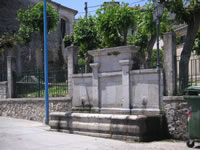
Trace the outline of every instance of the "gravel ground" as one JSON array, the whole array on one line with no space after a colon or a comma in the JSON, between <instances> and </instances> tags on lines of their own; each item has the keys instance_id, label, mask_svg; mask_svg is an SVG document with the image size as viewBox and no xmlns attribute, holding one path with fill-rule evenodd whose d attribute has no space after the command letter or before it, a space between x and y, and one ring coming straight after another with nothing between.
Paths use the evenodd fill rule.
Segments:
<instances>
[{"instance_id":1,"label":"gravel ground","mask_svg":"<svg viewBox=\"0 0 200 150\"><path fill-rule=\"evenodd\" d=\"M26 120L16 119L5 117L0 117L0 150L192 150L186 146L185 142L172 140L162 141L151 142L147 143L127 142L117 140L107 139L92 137L78 135L72 134L62 133L49 131L49 127L39 122L28 121ZM200 143L195 143L195 147L192 149L200 149Z\"/></svg>"}]
</instances>

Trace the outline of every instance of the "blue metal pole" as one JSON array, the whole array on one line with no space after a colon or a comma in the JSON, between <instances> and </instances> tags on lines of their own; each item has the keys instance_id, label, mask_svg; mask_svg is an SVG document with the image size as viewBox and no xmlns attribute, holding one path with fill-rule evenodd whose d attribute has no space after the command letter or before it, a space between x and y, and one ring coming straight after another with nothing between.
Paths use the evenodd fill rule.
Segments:
<instances>
[{"instance_id":1,"label":"blue metal pole","mask_svg":"<svg viewBox=\"0 0 200 150\"><path fill-rule=\"evenodd\" d=\"M47 19L46 4L46 0L44 0L44 8L43 6L44 10L43 8L44 14L44 63L45 79L45 124L49 124L49 105L48 90L48 54L47 39Z\"/></svg>"}]
</instances>

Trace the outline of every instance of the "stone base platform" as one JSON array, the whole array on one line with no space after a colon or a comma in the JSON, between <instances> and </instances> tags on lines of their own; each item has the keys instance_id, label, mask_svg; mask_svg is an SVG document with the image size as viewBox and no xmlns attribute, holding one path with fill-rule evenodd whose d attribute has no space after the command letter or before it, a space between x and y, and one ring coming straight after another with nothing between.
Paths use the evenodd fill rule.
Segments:
<instances>
[{"instance_id":1,"label":"stone base platform","mask_svg":"<svg viewBox=\"0 0 200 150\"><path fill-rule=\"evenodd\" d=\"M128 115L106 114L102 114L80 113L73 113L59 112L55 112L50 114L50 120L49 124L51 128L51 130L61 131L63 132L79 134L93 136L106 138L110 138L122 140L135 141L148 141L157 140L163 138L164 134L163 126L162 115L151 116L139 115Z\"/></svg>"},{"instance_id":2,"label":"stone base platform","mask_svg":"<svg viewBox=\"0 0 200 150\"><path fill-rule=\"evenodd\" d=\"M107 107L101 108L100 109L97 107L90 107L86 106L84 107L81 106L77 107L72 107L72 112L74 113L81 112L88 113L92 113L109 114L115 114L132 115L145 115L149 116L149 115L153 116L156 115L156 116L161 114L162 112L161 113L160 109L156 108L147 108L143 109L137 108L132 109L126 108L111 108Z\"/></svg>"}]
</instances>

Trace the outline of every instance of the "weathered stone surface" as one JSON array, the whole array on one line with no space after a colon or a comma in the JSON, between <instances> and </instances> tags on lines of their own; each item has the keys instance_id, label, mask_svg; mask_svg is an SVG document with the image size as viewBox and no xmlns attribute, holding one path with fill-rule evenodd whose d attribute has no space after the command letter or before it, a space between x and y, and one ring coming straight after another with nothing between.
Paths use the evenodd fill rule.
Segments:
<instances>
[{"instance_id":1,"label":"weathered stone surface","mask_svg":"<svg viewBox=\"0 0 200 150\"><path fill-rule=\"evenodd\" d=\"M108 48L97 50L89 51L89 54L93 56L94 58L94 63L98 63L101 64L100 69L99 67L99 72L114 72L121 71L122 69L120 64L119 63L120 60L132 60L134 55L138 52L139 48L135 46L121 46L119 47L112 48ZM112 64L113 65L108 65L108 64Z\"/></svg>"},{"instance_id":2,"label":"weathered stone surface","mask_svg":"<svg viewBox=\"0 0 200 150\"><path fill-rule=\"evenodd\" d=\"M7 98L7 91L8 93L7 86L7 81L3 82L0 82L0 100L3 99Z\"/></svg>"},{"instance_id":3,"label":"weathered stone surface","mask_svg":"<svg viewBox=\"0 0 200 150\"><path fill-rule=\"evenodd\" d=\"M78 48L75 46L70 46L66 48L67 54L68 52L67 57L68 73L68 90L69 96L72 96L73 92L72 77L72 76L75 72L75 65L79 64L78 63Z\"/></svg>"},{"instance_id":4,"label":"weathered stone surface","mask_svg":"<svg viewBox=\"0 0 200 150\"><path fill-rule=\"evenodd\" d=\"M187 139L187 120L188 106L187 102L182 98L184 97L171 96L167 96L166 98L165 96L163 102L164 106L164 110L166 115L168 126L169 134L170 134L172 138L177 139L183 140Z\"/></svg>"},{"instance_id":5,"label":"weathered stone surface","mask_svg":"<svg viewBox=\"0 0 200 150\"><path fill-rule=\"evenodd\" d=\"M93 102L92 96L93 98L92 91L92 74L87 74L87 77L86 74L79 74L77 75L73 75L72 88L73 86L73 107L84 105L86 106L87 105L97 106L98 105L94 100Z\"/></svg>"},{"instance_id":6,"label":"weathered stone surface","mask_svg":"<svg viewBox=\"0 0 200 150\"><path fill-rule=\"evenodd\" d=\"M165 77L165 90L164 88L165 95L172 96L176 94L176 67L177 63L176 58L176 37L175 33L171 32L168 32L164 34L164 54L163 61L164 61L163 65Z\"/></svg>"},{"instance_id":7,"label":"weathered stone surface","mask_svg":"<svg viewBox=\"0 0 200 150\"><path fill-rule=\"evenodd\" d=\"M130 78L131 84L131 97L133 112L135 108L136 109L140 109L140 113L146 110L148 113L148 109L152 109L152 113L154 108L155 112L157 112L159 109L159 93L158 70L154 69L142 69L140 70L133 70L129 73L131 74ZM163 86L161 83L160 86L161 90L163 87ZM162 94L160 97L161 97L162 100ZM162 83L162 78L161 81Z\"/></svg>"},{"instance_id":8,"label":"weathered stone surface","mask_svg":"<svg viewBox=\"0 0 200 150\"><path fill-rule=\"evenodd\" d=\"M160 113L160 106L159 99L162 99L163 88L162 71L161 72L160 85L158 76L159 72L157 69L148 69L132 70L133 62L137 52L138 48L133 46L120 46L122 47L108 48L89 52L94 58L94 63L89 65L92 67L92 74L86 74L72 75L72 79L73 95L72 93L73 101L73 110L77 111L77 109L89 112L95 112L117 114L148 114L149 112L156 115ZM161 93L159 98L159 91Z\"/></svg>"},{"instance_id":9,"label":"weathered stone surface","mask_svg":"<svg viewBox=\"0 0 200 150\"><path fill-rule=\"evenodd\" d=\"M66 131L70 133L75 133L94 136L102 137L106 137L123 140L147 141L149 140L158 139L162 137L162 118L160 115L156 116L134 115L127 115L105 114L100 114L78 113L61 113L55 112L50 114L51 117L50 122L51 129L62 131Z\"/></svg>"},{"instance_id":10,"label":"weathered stone surface","mask_svg":"<svg viewBox=\"0 0 200 150\"><path fill-rule=\"evenodd\" d=\"M30 120L39 121L43 122L45 118L45 103L44 98L30 98L26 99L25 98L21 99L1 99L0 102L0 116L7 116L17 118ZM63 112L71 111L71 99L69 98L66 97L62 98L50 98L49 103L49 108L50 112L62 111Z\"/></svg>"}]
</instances>

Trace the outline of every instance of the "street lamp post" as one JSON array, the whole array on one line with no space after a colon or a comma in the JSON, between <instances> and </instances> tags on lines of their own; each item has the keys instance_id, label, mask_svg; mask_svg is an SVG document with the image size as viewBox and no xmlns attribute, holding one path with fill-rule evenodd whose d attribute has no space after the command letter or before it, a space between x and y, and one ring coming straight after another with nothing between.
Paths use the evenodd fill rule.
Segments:
<instances>
[{"instance_id":1,"label":"street lamp post","mask_svg":"<svg viewBox=\"0 0 200 150\"><path fill-rule=\"evenodd\" d=\"M158 84L159 100L159 108L160 110L162 106L161 97L160 81L160 58L159 43L159 31L160 19L162 16L164 9L164 1L162 0L153 0L153 2L155 9L153 13L153 17L155 22L156 22L156 33L157 49L157 63L158 79Z\"/></svg>"},{"instance_id":2,"label":"street lamp post","mask_svg":"<svg viewBox=\"0 0 200 150\"><path fill-rule=\"evenodd\" d=\"M46 0L44 0L44 9L43 7L44 15L44 62L45 78L45 124L49 124L49 104L48 89L48 48L47 44L48 46L47 41L47 15Z\"/></svg>"}]
</instances>

